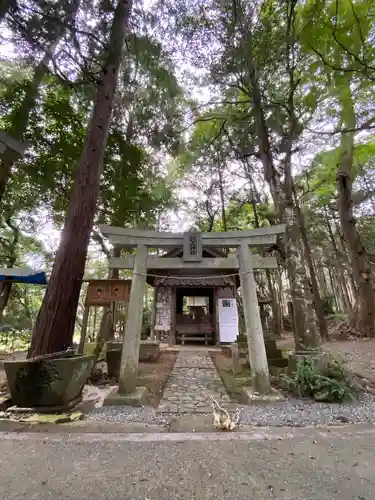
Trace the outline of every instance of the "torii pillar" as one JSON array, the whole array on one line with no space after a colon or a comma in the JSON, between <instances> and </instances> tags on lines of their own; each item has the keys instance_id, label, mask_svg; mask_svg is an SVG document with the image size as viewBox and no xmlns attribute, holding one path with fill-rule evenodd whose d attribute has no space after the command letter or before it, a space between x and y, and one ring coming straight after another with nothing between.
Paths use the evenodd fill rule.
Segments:
<instances>
[{"instance_id":1,"label":"torii pillar","mask_svg":"<svg viewBox=\"0 0 375 500\"><path fill-rule=\"evenodd\" d=\"M252 263L252 257L250 252L248 243L242 242L238 249L239 271L243 302L247 338L252 376L252 391L261 394L269 394L271 391L270 377L260 314Z\"/></svg>"}]
</instances>

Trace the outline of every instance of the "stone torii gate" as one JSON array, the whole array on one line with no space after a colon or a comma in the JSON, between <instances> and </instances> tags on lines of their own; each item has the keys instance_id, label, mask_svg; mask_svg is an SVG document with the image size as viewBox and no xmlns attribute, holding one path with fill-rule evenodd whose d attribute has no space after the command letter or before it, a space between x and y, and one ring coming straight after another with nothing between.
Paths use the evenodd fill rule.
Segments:
<instances>
[{"instance_id":1,"label":"stone torii gate","mask_svg":"<svg viewBox=\"0 0 375 500\"><path fill-rule=\"evenodd\" d=\"M135 248L135 255L110 258L109 269L133 269L133 275L128 309L129 313L127 320L123 342L117 405L121 400L128 401L141 397L141 389L136 387L143 311L143 299L146 285L147 269L210 270L238 269L243 299L245 322L252 376L252 388L255 393L268 394L271 390L269 372L253 270L257 268L277 268L277 261L275 257L262 257L249 251L250 247L270 247L276 243L277 236L285 232L285 225L280 225L246 231L238 231L219 233L206 233L202 232L178 233L155 232L100 225L101 232L116 249ZM232 256L212 259L202 257L202 247L237 249L237 256ZM148 256L148 248L172 249L181 246L183 249L183 258L168 258Z\"/></svg>"}]
</instances>

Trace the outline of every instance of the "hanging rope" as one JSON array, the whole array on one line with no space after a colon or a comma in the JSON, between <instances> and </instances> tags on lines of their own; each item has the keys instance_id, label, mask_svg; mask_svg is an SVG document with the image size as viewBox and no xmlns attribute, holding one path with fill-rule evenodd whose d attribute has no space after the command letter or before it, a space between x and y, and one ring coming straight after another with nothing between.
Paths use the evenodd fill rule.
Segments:
<instances>
[{"instance_id":1,"label":"hanging rope","mask_svg":"<svg viewBox=\"0 0 375 500\"><path fill-rule=\"evenodd\" d=\"M181 276L163 275L159 275L147 273L142 273L137 271L133 271L133 274L137 274L142 276L167 279L165 278L172 279L213 279L231 277L240 275L238 274L240 273L235 273L222 275L222 274L218 275L202 276L193 275L187 276Z\"/></svg>"}]
</instances>

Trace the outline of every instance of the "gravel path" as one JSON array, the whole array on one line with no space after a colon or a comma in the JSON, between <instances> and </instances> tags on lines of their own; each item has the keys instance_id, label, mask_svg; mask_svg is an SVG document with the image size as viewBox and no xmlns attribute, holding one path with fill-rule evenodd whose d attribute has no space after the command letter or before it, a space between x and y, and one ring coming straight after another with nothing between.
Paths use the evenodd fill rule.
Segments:
<instances>
[{"instance_id":1,"label":"gravel path","mask_svg":"<svg viewBox=\"0 0 375 500\"><path fill-rule=\"evenodd\" d=\"M356 423L375 422L375 399L365 395L360 402L353 404L338 404L318 403L295 399L290 399L284 402L273 405L258 405L242 407L240 423L244 425L269 426L303 426L323 424L330 425L341 425L345 423ZM164 425L180 414L172 413L161 413L151 408L119 407L118 406L97 408L87 415L88 420L99 420L111 422L140 422Z\"/></svg>"}]
</instances>

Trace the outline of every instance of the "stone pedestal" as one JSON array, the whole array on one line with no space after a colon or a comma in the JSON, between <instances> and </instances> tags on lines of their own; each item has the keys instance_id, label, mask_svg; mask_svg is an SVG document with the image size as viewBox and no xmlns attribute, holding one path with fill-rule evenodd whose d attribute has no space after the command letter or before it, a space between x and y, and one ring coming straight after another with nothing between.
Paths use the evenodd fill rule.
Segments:
<instances>
[{"instance_id":1,"label":"stone pedestal","mask_svg":"<svg viewBox=\"0 0 375 500\"><path fill-rule=\"evenodd\" d=\"M326 358L326 355L320 351L308 351L290 354L288 361L288 375L291 376L296 371L297 367L299 361L303 361L305 359L313 359L315 363L319 363L322 359L322 358Z\"/></svg>"},{"instance_id":2,"label":"stone pedestal","mask_svg":"<svg viewBox=\"0 0 375 500\"><path fill-rule=\"evenodd\" d=\"M264 404L268 403L273 404L285 400L285 398L276 388L271 388L270 393L266 394L261 394L252 390L254 389L250 388L247 387L243 389L244 399L246 400L246 404L250 405L253 404Z\"/></svg>"},{"instance_id":3,"label":"stone pedestal","mask_svg":"<svg viewBox=\"0 0 375 500\"><path fill-rule=\"evenodd\" d=\"M119 406L142 406L146 403L147 397L148 392L146 387L136 387L134 391L125 394L119 393L118 389L116 388L111 392L108 395L104 400L103 403L104 406L116 405Z\"/></svg>"},{"instance_id":4,"label":"stone pedestal","mask_svg":"<svg viewBox=\"0 0 375 500\"><path fill-rule=\"evenodd\" d=\"M269 366L276 366L281 368L288 366L288 359L284 358L281 350L277 348L276 340L273 336L269 335L265 339L265 345L267 356Z\"/></svg>"}]
</instances>

